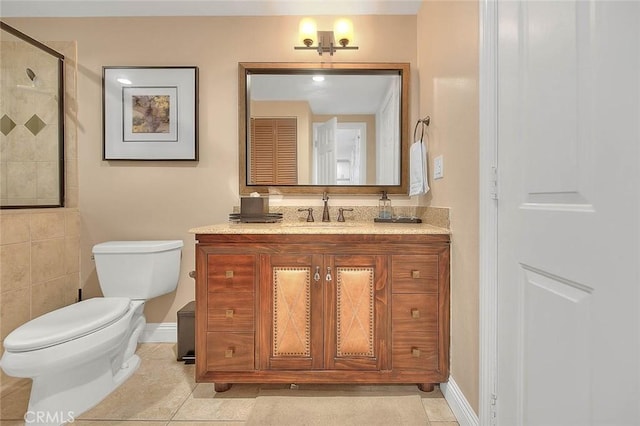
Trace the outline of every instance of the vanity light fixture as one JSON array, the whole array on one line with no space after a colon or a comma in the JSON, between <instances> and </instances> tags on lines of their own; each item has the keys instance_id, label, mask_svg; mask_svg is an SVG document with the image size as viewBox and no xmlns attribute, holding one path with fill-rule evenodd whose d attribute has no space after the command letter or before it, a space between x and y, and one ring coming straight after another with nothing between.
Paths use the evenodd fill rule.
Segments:
<instances>
[{"instance_id":1,"label":"vanity light fixture","mask_svg":"<svg viewBox=\"0 0 640 426\"><path fill-rule=\"evenodd\" d=\"M300 39L304 46L293 46L297 50L316 50L320 56L327 51L332 56L336 50L357 50L358 46L348 46L353 39L353 26L350 20L346 19L340 19L335 22L333 31L318 31L314 19L306 18L300 22L299 31ZM337 38L338 44L335 43ZM316 41L317 45L313 46Z\"/></svg>"}]
</instances>

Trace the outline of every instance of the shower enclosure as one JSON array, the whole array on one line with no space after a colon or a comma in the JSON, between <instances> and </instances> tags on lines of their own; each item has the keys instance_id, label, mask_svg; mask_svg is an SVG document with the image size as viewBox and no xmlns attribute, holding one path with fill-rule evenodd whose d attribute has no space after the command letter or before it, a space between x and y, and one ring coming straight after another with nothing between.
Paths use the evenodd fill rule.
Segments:
<instances>
[{"instance_id":1,"label":"shower enclosure","mask_svg":"<svg viewBox=\"0 0 640 426\"><path fill-rule=\"evenodd\" d=\"M58 52L0 21L0 149L0 208L25 208L64 207L64 56Z\"/></svg>"}]
</instances>

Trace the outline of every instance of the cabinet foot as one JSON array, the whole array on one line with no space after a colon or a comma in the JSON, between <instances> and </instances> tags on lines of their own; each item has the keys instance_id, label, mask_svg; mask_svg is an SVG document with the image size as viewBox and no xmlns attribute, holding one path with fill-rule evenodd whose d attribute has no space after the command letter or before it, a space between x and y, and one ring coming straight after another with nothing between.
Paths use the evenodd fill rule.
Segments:
<instances>
[{"instance_id":1,"label":"cabinet foot","mask_svg":"<svg viewBox=\"0 0 640 426\"><path fill-rule=\"evenodd\" d=\"M214 388L215 392L219 393L228 391L232 386L232 384L228 383L214 383Z\"/></svg>"},{"instance_id":2,"label":"cabinet foot","mask_svg":"<svg viewBox=\"0 0 640 426\"><path fill-rule=\"evenodd\" d=\"M435 386L435 384L433 383L420 383L422 384L417 384L419 390L425 392L431 392L434 390Z\"/></svg>"}]
</instances>

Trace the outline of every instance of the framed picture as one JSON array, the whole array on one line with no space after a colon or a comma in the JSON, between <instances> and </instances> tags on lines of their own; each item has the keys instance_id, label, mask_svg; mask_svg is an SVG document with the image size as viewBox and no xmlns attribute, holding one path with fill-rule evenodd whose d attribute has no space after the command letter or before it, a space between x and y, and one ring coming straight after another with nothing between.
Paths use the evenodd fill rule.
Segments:
<instances>
[{"instance_id":1,"label":"framed picture","mask_svg":"<svg viewBox=\"0 0 640 426\"><path fill-rule=\"evenodd\" d=\"M103 160L198 160L198 67L103 67Z\"/></svg>"}]
</instances>

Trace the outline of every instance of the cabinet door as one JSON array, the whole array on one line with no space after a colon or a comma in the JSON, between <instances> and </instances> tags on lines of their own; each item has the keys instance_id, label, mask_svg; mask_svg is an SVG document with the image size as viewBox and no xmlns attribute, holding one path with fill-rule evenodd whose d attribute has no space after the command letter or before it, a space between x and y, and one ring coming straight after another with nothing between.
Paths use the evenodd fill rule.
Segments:
<instances>
[{"instance_id":1,"label":"cabinet door","mask_svg":"<svg viewBox=\"0 0 640 426\"><path fill-rule=\"evenodd\" d=\"M324 267L322 255L261 255L260 282L259 351L260 352L260 369L306 370L322 368L323 360L323 306L321 269Z\"/></svg>"},{"instance_id":2,"label":"cabinet door","mask_svg":"<svg viewBox=\"0 0 640 426\"><path fill-rule=\"evenodd\" d=\"M326 256L325 275L325 369L377 370L386 369L388 364L387 342L389 334L388 329L388 286L386 256L360 255Z\"/></svg>"}]
</instances>

